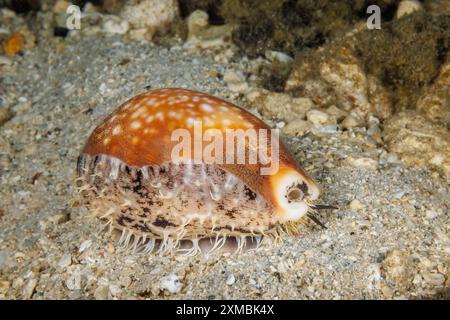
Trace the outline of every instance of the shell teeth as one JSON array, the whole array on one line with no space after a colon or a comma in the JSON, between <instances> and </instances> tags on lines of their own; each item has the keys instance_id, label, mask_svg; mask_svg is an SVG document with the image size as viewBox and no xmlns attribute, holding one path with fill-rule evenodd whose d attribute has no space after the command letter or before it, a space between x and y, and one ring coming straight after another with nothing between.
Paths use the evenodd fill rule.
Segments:
<instances>
[{"instance_id":1,"label":"shell teeth","mask_svg":"<svg viewBox=\"0 0 450 320\"><path fill-rule=\"evenodd\" d=\"M212 192L214 191L210 190L210 194L211 198L215 201L218 201L222 199L220 198L222 198L220 193Z\"/></svg>"},{"instance_id":2,"label":"shell teeth","mask_svg":"<svg viewBox=\"0 0 450 320\"><path fill-rule=\"evenodd\" d=\"M160 188L161 186L161 182L158 182L152 181L151 180L150 185L155 188Z\"/></svg>"},{"instance_id":3,"label":"shell teeth","mask_svg":"<svg viewBox=\"0 0 450 320\"><path fill-rule=\"evenodd\" d=\"M120 205L123 207L129 207L133 204L132 203L131 201L127 199L128 200L126 200Z\"/></svg>"},{"instance_id":4,"label":"shell teeth","mask_svg":"<svg viewBox=\"0 0 450 320\"><path fill-rule=\"evenodd\" d=\"M109 216L114 213L115 209L116 208L110 208L106 213L99 217L99 219L103 219Z\"/></svg>"},{"instance_id":5,"label":"shell teeth","mask_svg":"<svg viewBox=\"0 0 450 320\"><path fill-rule=\"evenodd\" d=\"M168 191L165 195L162 190L159 190L159 195L161 199L170 199L174 198L175 195L174 192Z\"/></svg>"}]
</instances>

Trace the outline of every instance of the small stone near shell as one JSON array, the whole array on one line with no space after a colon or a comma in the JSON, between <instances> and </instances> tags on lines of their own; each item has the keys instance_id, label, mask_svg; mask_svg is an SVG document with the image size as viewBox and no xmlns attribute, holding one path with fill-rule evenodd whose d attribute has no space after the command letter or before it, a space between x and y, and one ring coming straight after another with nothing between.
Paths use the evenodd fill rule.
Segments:
<instances>
[{"instance_id":1,"label":"small stone near shell","mask_svg":"<svg viewBox=\"0 0 450 320\"><path fill-rule=\"evenodd\" d=\"M170 274L160 279L160 289L162 290L166 290L171 293L174 294L180 292L183 286L183 284L181 280L177 275L173 274Z\"/></svg>"}]
</instances>

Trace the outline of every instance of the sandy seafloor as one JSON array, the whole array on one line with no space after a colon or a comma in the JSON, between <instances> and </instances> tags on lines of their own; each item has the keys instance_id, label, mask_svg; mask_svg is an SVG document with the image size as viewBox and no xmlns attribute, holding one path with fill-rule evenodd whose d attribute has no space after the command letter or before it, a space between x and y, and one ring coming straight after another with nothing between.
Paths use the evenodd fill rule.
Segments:
<instances>
[{"instance_id":1,"label":"sandy seafloor","mask_svg":"<svg viewBox=\"0 0 450 320\"><path fill-rule=\"evenodd\" d=\"M244 104L213 72L222 73L231 68L239 69L239 64L223 64L215 62L211 54L191 54L180 48L169 49L152 44L125 43L117 37L100 39L69 39L63 52L57 54L54 47L43 45L14 60L14 64L3 77L2 89L14 103L15 116L0 128L0 298L65 299L115 298L120 299L195 298L218 299L313 299L448 298L448 267L449 253L447 228L450 193L445 180L432 172L408 168L357 131L332 133L319 136L311 134L288 141L298 160L320 185L322 190L321 202L339 205L339 210L324 212L319 216L329 229L321 229L312 225L302 226L298 237L288 237L276 245L265 244L259 250L236 255L228 253L210 256L199 255L194 257L143 255L118 250L112 234L98 232L99 222L89 217L83 209L71 207L74 170L78 154L91 131L102 119L122 102L147 88L170 87L185 87L210 93L239 104ZM349 158L368 158L374 160L370 168L350 166Z\"/></svg>"}]
</instances>

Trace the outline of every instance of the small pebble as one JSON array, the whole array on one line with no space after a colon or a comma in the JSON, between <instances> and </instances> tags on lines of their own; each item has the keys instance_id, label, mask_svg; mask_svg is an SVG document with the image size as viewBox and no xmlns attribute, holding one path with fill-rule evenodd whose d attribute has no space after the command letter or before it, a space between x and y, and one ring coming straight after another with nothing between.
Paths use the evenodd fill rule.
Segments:
<instances>
[{"instance_id":1,"label":"small pebble","mask_svg":"<svg viewBox=\"0 0 450 320\"><path fill-rule=\"evenodd\" d=\"M435 286L440 286L444 284L445 280L445 278L443 274L437 273L423 272L422 275L424 280L429 284Z\"/></svg>"},{"instance_id":2,"label":"small pebble","mask_svg":"<svg viewBox=\"0 0 450 320\"><path fill-rule=\"evenodd\" d=\"M176 293L180 292L183 286L183 284L177 275L173 274L169 274L169 275L162 278L161 277L160 284L160 289L169 291L171 293Z\"/></svg>"},{"instance_id":3,"label":"small pebble","mask_svg":"<svg viewBox=\"0 0 450 320\"><path fill-rule=\"evenodd\" d=\"M316 109L311 109L313 110L309 110L306 114L307 120L314 124L315 125L322 125L328 122L330 117L327 113L321 111Z\"/></svg>"},{"instance_id":4,"label":"small pebble","mask_svg":"<svg viewBox=\"0 0 450 320\"><path fill-rule=\"evenodd\" d=\"M75 273L70 276L65 282L66 285L69 290L80 290L81 288L81 274L78 272L80 271L75 271Z\"/></svg>"},{"instance_id":5,"label":"small pebble","mask_svg":"<svg viewBox=\"0 0 450 320\"><path fill-rule=\"evenodd\" d=\"M115 34L119 34L121 35L126 33L129 29L129 23L126 21L117 21L112 19L107 21L103 24L103 29L106 33Z\"/></svg>"},{"instance_id":6,"label":"small pebble","mask_svg":"<svg viewBox=\"0 0 450 320\"><path fill-rule=\"evenodd\" d=\"M7 65L7 66L11 65L13 61L9 58L5 56L0 55L0 66L3 65Z\"/></svg>"},{"instance_id":7,"label":"small pebble","mask_svg":"<svg viewBox=\"0 0 450 320\"><path fill-rule=\"evenodd\" d=\"M231 70L228 71L224 73L223 79L227 84L230 90L234 92L238 92L241 93L247 91L248 87L248 85L243 74L242 73Z\"/></svg>"},{"instance_id":8,"label":"small pebble","mask_svg":"<svg viewBox=\"0 0 450 320\"><path fill-rule=\"evenodd\" d=\"M99 286L94 292L94 298L97 300L107 300L109 296L109 288L105 286Z\"/></svg>"},{"instance_id":9,"label":"small pebble","mask_svg":"<svg viewBox=\"0 0 450 320\"><path fill-rule=\"evenodd\" d=\"M106 251L111 254L113 254L115 251L115 247L112 243L108 243L106 246Z\"/></svg>"},{"instance_id":10,"label":"small pebble","mask_svg":"<svg viewBox=\"0 0 450 320\"><path fill-rule=\"evenodd\" d=\"M439 217L439 213L434 210L427 210L426 213L426 217L429 219L433 219L437 217L438 215Z\"/></svg>"},{"instance_id":11,"label":"small pebble","mask_svg":"<svg viewBox=\"0 0 450 320\"><path fill-rule=\"evenodd\" d=\"M343 120L341 124L343 128L348 129L356 127L362 127L364 124L363 119L360 119L362 118L355 116L357 115L350 114Z\"/></svg>"},{"instance_id":12,"label":"small pebble","mask_svg":"<svg viewBox=\"0 0 450 320\"><path fill-rule=\"evenodd\" d=\"M399 4L397 8L396 17L397 19L415 12L416 11L422 10L422 6L419 1L415 0L402 0Z\"/></svg>"},{"instance_id":13,"label":"small pebble","mask_svg":"<svg viewBox=\"0 0 450 320\"><path fill-rule=\"evenodd\" d=\"M311 123L307 121L300 119L295 119L282 128L283 133L287 135L296 136L300 136L306 134L311 128Z\"/></svg>"},{"instance_id":14,"label":"small pebble","mask_svg":"<svg viewBox=\"0 0 450 320\"><path fill-rule=\"evenodd\" d=\"M70 254L65 254L59 261L58 263L58 267L63 268L65 268L71 265L72 261L72 258Z\"/></svg>"},{"instance_id":15,"label":"small pebble","mask_svg":"<svg viewBox=\"0 0 450 320\"><path fill-rule=\"evenodd\" d=\"M26 284L23 289L22 293L24 298L26 299L30 299L32 296L35 290L37 284L37 280L35 279L30 279Z\"/></svg>"},{"instance_id":16,"label":"small pebble","mask_svg":"<svg viewBox=\"0 0 450 320\"><path fill-rule=\"evenodd\" d=\"M79 252L81 253L87 249L92 245L92 240L86 240L82 242L79 248Z\"/></svg>"},{"instance_id":17,"label":"small pebble","mask_svg":"<svg viewBox=\"0 0 450 320\"><path fill-rule=\"evenodd\" d=\"M3 280L1 281L0 282L0 294L4 294L9 290L10 286L11 286L9 281Z\"/></svg>"},{"instance_id":18,"label":"small pebble","mask_svg":"<svg viewBox=\"0 0 450 320\"><path fill-rule=\"evenodd\" d=\"M8 109L4 107L3 107L1 108L0 109L0 126L2 125L12 118L13 115L11 111Z\"/></svg>"},{"instance_id":19,"label":"small pebble","mask_svg":"<svg viewBox=\"0 0 450 320\"><path fill-rule=\"evenodd\" d=\"M52 223L57 224L61 224L66 222L69 220L69 216L68 212L63 212L58 214L57 214L49 218L49 221Z\"/></svg>"},{"instance_id":20,"label":"small pebble","mask_svg":"<svg viewBox=\"0 0 450 320\"><path fill-rule=\"evenodd\" d=\"M290 63L294 61L294 59L288 55L282 52L274 51L267 50L265 53L265 57L272 62Z\"/></svg>"},{"instance_id":21,"label":"small pebble","mask_svg":"<svg viewBox=\"0 0 450 320\"><path fill-rule=\"evenodd\" d=\"M231 274L227 277L226 284L230 286L234 284L236 279L235 278L233 274Z\"/></svg>"},{"instance_id":22,"label":"small pebble","mask_svg":"<svg viewBox=\"0 0 450 320\"><path fill-rule=\"evenodd\" d=\"M376 170L378 167L378 163L376 160L369 158L364 157L355 159L351 157L349 157L347 161L348 161L348 163L354 167L371 169L372 170Z\"/></svg>"},{"instance_id":23,"label":"small pebble","mask_svg":"<svg viewBox=\"0 0 450 320\"><path fill-rule=\"evenodd\" d=\"M400 199L407 193L404 191L398 191L400 192L396 192L394 195L394 198L399 199Z\"/></svg>"},{"instance_id":24,"label":"small pebble","mask_svg":"<svg viewBox=\"0 0 450 320\"><path fill-rule=\"evenodd\" d=\"M359 200L355 199L350 202L349 207L352 211L357 211L364 208L364 206Z\"/></svg>"}]
</instances>

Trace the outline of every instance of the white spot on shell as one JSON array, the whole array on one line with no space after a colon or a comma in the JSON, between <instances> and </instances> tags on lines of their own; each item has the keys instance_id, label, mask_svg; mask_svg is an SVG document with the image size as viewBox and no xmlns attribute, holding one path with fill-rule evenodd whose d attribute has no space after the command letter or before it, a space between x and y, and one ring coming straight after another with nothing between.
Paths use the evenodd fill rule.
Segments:
<instances>
[{"instance_id":1,"label":"white spot on shell","mask_svg":"<svg viewBox=\"0 0 450 320\"><path fill-rule=\"evenodd\" d=\"M195 121L194 118L190 117L189 116L186 120L187 124L189 125L193 125Z\"/></svg>"},{"instance_id":2,"label":"white spot on shell","mask_svg":"<svg viewBox=\"0 0 450 320\"><path fill-rule=\"evenodd\" d=\"M201 104L200 107L203 111L208 112L212 112L213 110L212 106L208 104Z\"/></svg>"},{"instance_id":3,"label":"white spot on shell","mask_svg":"<svg viewBox=\"0 0 450 320\"><path fill-rule=\"evenodd\" d=\"M111 139L110 138L106 138L103 140L103 144L106 145L108 145L110 143Z\"/></svg>"},{"instance_id":4,"label":"white spot on shell","mask_svg":"<svg viewBox=\"0 0 450 320\"><path fill-rule=\"evenodd\" d=\"M165 119L164 118L164 116L162 112L159 112L155 114L155 118L157 118L161 120Z\"/></svg>"},{"instance_id":5,"label":"white spot on shell","mask_svg":"<svg viewBox=\"0 0 450 320\"><path fill-rule=\"evenodd\" d=\"M130 125L130 126L132 129L136 129L140 128L142 124L140 123L142 122L137 121L133 121Z\"/></svg>"},{"instance_id":6,"label":"white spot on shell","mask_svg":"<svg viewBox=\"0 0 450 320\"><path fill-rule=\"evenodd\" d=\"M118 135L121 131L121 127L122 126L118 125L114 127L112 131L113 136L114 135Z\"/></svg>"}]
</instances>

